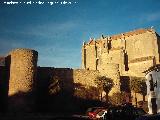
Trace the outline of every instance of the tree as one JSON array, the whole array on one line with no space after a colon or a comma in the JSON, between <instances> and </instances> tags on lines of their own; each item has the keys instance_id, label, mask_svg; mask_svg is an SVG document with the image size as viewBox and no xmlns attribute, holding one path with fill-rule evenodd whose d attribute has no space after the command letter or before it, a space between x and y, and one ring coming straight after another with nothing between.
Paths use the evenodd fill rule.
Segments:
<instances>
[{"instance_id":1,"label":"tree","mask_svg":"<svg viewBox=\"0 0 160 120\"><path fill-rule=\"evenodd\" d=\"M135 77L130 77L130 89L135 92L135 97L136 107L137 105L137 98L136 93L139 93L143 95L143 100L145 100L145 95L147 94L146 91L147 87L145 83L145 79L142 77L137 77L133 76Z\"/></svg>"},{"instance_id":2,"label":"tree","mask_svg":"<svg viewBox=\"0 0 160 120\"><path fill-rule=\"evenodd\" d=\"M106 93L106 101L108 104L108 95L114 85L113 80L112 79L105 76L98 76L97 78L96 76L95 83L96 83L99 90L101 94L101 101L102 99L102 95L103 89Z\"/></svg>"},{"instance_id":3,"label":"tree","mask_svg":"<svg viewBox=\"0 0 160 120\"><path fill-rule=\"evenodd\" d=\"M94 80L96 85L97 85L99 93L100 93L100 99L102 102L102 97L103 87L103 83L100 76L97 76L95 80Z\"/></svg>"},{"instance_id":4,"label":"tree","mask_svg":"<svg viewBox=\"0 0 160 120\"><path fill-rule=\"evenodd\" d=\"M145 102L145 97L147 94L147 86L145 80L143 79L140 83L140 93L143 97L143 102Z\"/></svg>"}]
</instances>

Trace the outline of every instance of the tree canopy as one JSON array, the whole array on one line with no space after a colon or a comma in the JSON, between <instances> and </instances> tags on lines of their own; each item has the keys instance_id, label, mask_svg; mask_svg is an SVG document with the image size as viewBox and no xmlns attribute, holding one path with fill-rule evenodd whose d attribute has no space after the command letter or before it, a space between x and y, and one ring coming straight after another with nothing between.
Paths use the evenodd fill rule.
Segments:
<instances>
[{"instance_id":1,"label":"tree canopy","mask_svg":"<svg viewBox=\"0 0 160 120\"><path fill-rule=\"evenodd\" d=\"M110 91L114 85L114 83L112 79L105 76L97 76L96 80L95 78L95 83L96 83L100 93L101 93L101 101L102 99L102 92L105 91L106 93L106 102L108 102L108 95Z\"/></svg>"},{"instance_id":2,"label":"tree canopy","mask_svg":"<svg viewBox=\"0 0 160 120\"><path fill-rule=\"evenodd\" d=\"M145 78L143 77L130 77L130 89L134 91L136 93L141 93L139 94L143 95L143 101L145 101L145 97L147 93L147 86L145 80Z\"/></svg>"},{"instance_id":3,"label":"tree canopy","mask_svg":"<svg viewBox=\"0 0 160 120\"><path fill-rule=\"evenodd\" d=\"M112 79L105 76L98 76L95 80L95 82L99 88L103 89L106 93L109 93L112 88L114 84Z\"/></svg>"}]
</instances>

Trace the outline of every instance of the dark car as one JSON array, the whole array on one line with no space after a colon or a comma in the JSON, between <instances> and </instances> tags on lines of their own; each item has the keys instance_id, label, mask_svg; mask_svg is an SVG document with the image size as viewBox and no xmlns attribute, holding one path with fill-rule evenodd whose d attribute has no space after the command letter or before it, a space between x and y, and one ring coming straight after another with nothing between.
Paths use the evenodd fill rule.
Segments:
<instances>
[{"instance_id":1,"label":"dark car","mask_svg":"<svg viewBox=\"0 0 160 120\"><path fill-rule=\"evenodd\" d=\"M141 116L136 119L137 120L160 120L160 114L151 115L147 114L142 116Z\"/></svg>"},{"instance_id":2,"label":"dark car","mask_svg":"<svg viewBox=\"0 0 160 120\"><path fill-rule=\"evenodd\" d=\"M106 119L104 120L134 120L140 116L144 115L145 114L147 113L141 108L137 108L133 106L129 105L125 105L127 106L116 106L108 108L107 114L106 114L104 118Z\"/></svg>"}]
</instances>

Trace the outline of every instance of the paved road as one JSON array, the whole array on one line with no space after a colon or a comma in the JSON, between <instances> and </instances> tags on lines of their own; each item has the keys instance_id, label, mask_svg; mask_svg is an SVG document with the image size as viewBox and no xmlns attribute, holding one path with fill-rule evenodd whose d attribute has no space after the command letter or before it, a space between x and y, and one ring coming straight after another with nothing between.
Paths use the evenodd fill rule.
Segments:
<instances>
[{"instance_id":1,"label":"paved road","mask_svg":"<svg viewBox=\"0 0 160 120\"><path fill-rule=\"evenodd\" d=\"M0 120L89 120L89 117L88 116L78 115L42 115L38 114L40 115L33 114L35 115L31 114L27 114L29 115L0 115Z\"/></svg>"}]
</instances>

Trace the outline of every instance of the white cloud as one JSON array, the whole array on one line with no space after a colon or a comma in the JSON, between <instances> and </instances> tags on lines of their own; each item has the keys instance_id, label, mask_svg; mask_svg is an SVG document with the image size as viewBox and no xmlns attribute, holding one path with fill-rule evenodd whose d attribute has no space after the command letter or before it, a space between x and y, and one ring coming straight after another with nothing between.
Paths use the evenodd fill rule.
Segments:
<instances>
[{"instance_id":1,"label":"white cloud","mask_svg":"<svg viewBox=\"0 0 160 120\"><path fill-rule=\"evenodd\" d=\"M23 34L37 36L42 37L53 38L55 36L59 35L63 35L63 33L67 33L66 32L71 30L77 27L77 24L73 22L72 22L68 21L70 22L58 23L46 23L38 25L31 25L27 27L22 31L18 31L19 34Z\"/></svg>"},{"instance_id":2,"label":"white cloud","mask_svg":"<svg viewBox=\"0 0 160 120\"><path fill-rule=\"evenodd\" d=\"M153 21L160 20L160 12L154 12L156 13L151 13L147 15L146 16L146 20L149 22Z\"/></svg>"},{"instance_id":3,"label":"white cloud","mask_svg":"<svg viewBox=\"0 0 160 120\"><path fill-rule=\"evenodd\" d=\"M139 21L139 24L141 24L149 22L154 22L158 20L160 20L160 12L158 11L159 12L146 13L142 14L138 17Z\"/></svg>"},{"instance_id":4,"label":"white cloud","mask_svg":"<svg viewBox=\"0 0 160 120\"><path fill-rule=\"evenodd\" d=\"M75 22L66 22L62 23L46 23L38 25L32 25L21 28L16 29L16 31L11 29L3 32L7 33L9 35L17 36L17 37L16 41L9 37L9 39L8 40L0 39L1 43L2 43L0 46L4 46L0 48L0 53L2 53L2 50L6 53L15 48L22 48L27 46L28 47L35 47L29 49L34 49L38 51L39 55L38 60L39 58L39 60L38 64L41 66L48 66L63 67L67 67L71 66L76 67L78 66L76 65L80 63L79 57L80 59L80 51L78 48L74 47L73 48L68 45L69 44L73 44L68 42L72 37L72 32L70 32L75 30L73 29L77 29L78 24ZM67 35L65 35L69 33L70 34L69 38ZM25 41L28 40L28 42ZM32 38L33 36L33 40Z\"/></svg>"}]
</instances>

